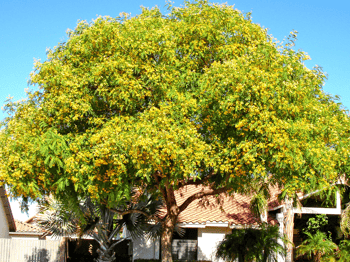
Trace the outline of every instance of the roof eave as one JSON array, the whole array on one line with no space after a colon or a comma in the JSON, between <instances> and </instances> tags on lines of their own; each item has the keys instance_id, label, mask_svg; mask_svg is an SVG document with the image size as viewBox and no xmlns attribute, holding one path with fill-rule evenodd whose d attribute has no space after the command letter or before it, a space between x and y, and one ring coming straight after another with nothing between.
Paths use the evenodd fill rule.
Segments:
<instances>
[{"instance_id":1,"label":"roof eave","mask_svg":"<svg viewBox=\"0 0 350 262\"><path fill-rule=\"evenodd\" d=\"M9 235L21 235L36 236L43 236L44 234L45 233L33 232L25 232L19 231L21 232L9 232Z\"/></svg>"},{"instance_id":2,"label":"roof eave","mask_svg":"<svg viewBox=\"0 0 350 262\"><path fill-rule=\"evenodd\" d=\"M16 231L16 227L12 212L9 201L4 188L3 186L0 186L0 196L2 205L3 205L7 220L10 232L14 232Z\"/></svg>"}]
</instances>

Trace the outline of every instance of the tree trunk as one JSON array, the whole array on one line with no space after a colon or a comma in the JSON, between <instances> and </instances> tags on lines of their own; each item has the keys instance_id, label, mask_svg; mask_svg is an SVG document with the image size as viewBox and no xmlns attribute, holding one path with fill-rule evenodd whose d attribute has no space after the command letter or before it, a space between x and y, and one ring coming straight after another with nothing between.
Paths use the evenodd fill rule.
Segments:
<instances>
[{"instance_id":1,"label":"tree trunk","mask_svg":"<svg viewBox=\"0 0 350 262\"><path fill-rule=\"evenodd\" d=\"M172 188L168 187L167 186L165 196L164 198L166 203L167 209L167 213L163 226L163 231L161 237L161 261L164 262L172 262L172 239L174 230L177 220L179 213L179 209L176 202L175 197L174 191Z\"/></svg>"},{"instance_id":2,"label":"tree trunk","mask_svg":"<svg viewBox=\"0 0 350 262\"><path fill-rule=\"evenodd\" d=\"M172 262L172 238L175 225L176 221L176 219L174 223L168 216L165 222L166 225L163 232L162 231L161 240L161 261L164 262Z\"/></svg>"}]
</instances>

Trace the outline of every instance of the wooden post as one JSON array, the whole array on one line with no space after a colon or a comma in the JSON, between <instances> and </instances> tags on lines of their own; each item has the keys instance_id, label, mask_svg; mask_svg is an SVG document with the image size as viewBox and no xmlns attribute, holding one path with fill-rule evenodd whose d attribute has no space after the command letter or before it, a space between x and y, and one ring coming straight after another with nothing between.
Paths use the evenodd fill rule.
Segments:
<instances>
[{"instance_id":1,"label":"wooden post","mask_svg":"<svg viewBox=\"0 0 350 262\"><path fill-rule=\"evenodd\" d=\"M278 220L279 224L279 231L280 237L283 237L284 233L284 216L283 212L276 214L276 219ZM280 254L278 254L277 257L277 261L280 262L285 262L285 256ZM283 241L279 237L278 242L278 243L284 247L285 247L285 245Z\"/></svg>"},{"instance_id":2,"label":"wooden post","mask_svg":"<svg viewBox=\"0 0 350 262\"><path fill-rule=\"evenodd\" d=\"M287 238L288 238L289 242L286 246L287 248L287 253L285 261L288 262L292 262L293 260L293 241L294 221L293 202L293 200L286 197L285 200L285 205L283 209L284 219L284 233Z\"/></svg>"}]
</instances>

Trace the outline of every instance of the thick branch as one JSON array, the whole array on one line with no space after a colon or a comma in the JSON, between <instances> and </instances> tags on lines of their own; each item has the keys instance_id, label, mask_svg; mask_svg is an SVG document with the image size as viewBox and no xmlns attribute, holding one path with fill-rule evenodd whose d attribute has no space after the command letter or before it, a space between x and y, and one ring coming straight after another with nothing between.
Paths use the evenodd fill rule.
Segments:
<instances>
[{"instance_id":1,"label":"thick branch","mask_svg":"<svg viewBox=\"0 0 350 262\"><path fill-rule=\"evenodd\" d=\"M159 174L160 176L160 171L156 171L153 175L154 178L156 183L156 186L160 191L165 201L167 201L167 195L166 190L163 189L165 188L161 188L160 185L159 176L160 178Z\"/></svg>"},{"instance_id":2,"label":"thick branch","mask_svg":"<svg viewBox=\"0 0 350 262\"><path fill-rule=\"evenodd\" d=\"M211 189L205 190L198 192L187 198L179 208L179 213L180 213L186 209L190 203L191 203L195 200L199 199L205 196L207 196L219 194L227 191L227 188L225 187L221 187L223 188L215 189Z\"/></svg>"}]
</instances>

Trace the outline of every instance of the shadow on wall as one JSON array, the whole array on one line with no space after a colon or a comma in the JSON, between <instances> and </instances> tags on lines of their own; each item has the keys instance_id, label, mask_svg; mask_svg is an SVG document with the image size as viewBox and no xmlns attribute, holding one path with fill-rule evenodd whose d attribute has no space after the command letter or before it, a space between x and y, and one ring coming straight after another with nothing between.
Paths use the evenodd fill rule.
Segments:
<instances>
[{"instance_id":1,"label":"shadow on wall","mask_svg":"<svg viewBox=\"0 0 350 262\"><path fill-rule=\"evenodd\" d=\"M37 249L39 248L34 248L32 253L33 254L29 256L27 255L25 256L26 262L48 262L50 261L50 257L49 253L47 249L43 248Z\"/></svg>"},{"instance_id":2,"label":"shadow on wall","mask_svg":"<svg viewBox=\"0 0 350 262\"><path fill-rule=\"evenodd\" d=\"M198 261L203 262L224 262L224 260L218 259L215 258L215 253L212 253L212 254L208 256L208 255L204 253L200 247L198 247Z\"/></svg>"},{"instance_id":3,"label":"shadow on wall","mask_svg":"<svg viewBox=\"0 0 350 262\"><path fill-rule=\"evenodd\" d=\"M202 249L198 246L198 251L197 251L198 253L197 254L198 258L196 259L201 260L208 260L209 262L209 258L206 256L207 255L203 253Z\"/></svg>"},{"instance_id":4,"label":"shadow on wall","mask_svg":"<svg viewBox=\"0 0 350 262\"><path fill-rule=\"evenodd\" d=\"M185 261L192 260L197 260L197 253L198 241L196 240L192 240L182 239L184 240L178 239L174 239L172 245L172 255L174 260L187 260Z\"/></svg>"}]
</instances>

